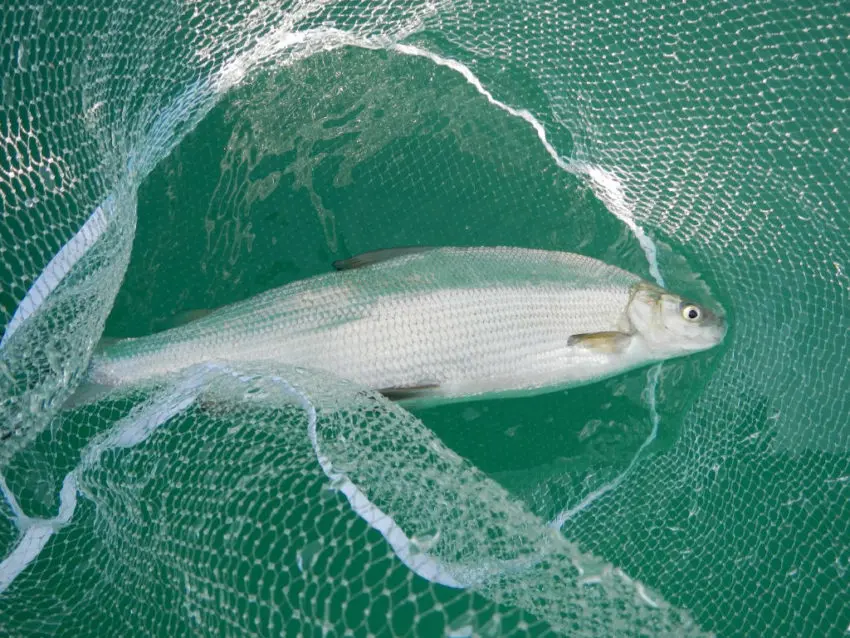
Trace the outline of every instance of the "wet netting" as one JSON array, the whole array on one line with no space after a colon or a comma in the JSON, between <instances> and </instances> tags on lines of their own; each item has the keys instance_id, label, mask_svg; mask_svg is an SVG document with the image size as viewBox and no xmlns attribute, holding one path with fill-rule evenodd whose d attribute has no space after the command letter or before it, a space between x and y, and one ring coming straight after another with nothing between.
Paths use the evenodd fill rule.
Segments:
<instances>
[{"instance_id":1,"label":"wet netting","mask_svg":"<svg viewBox=\"0 0 850 638\"><path fill-rule=\"evenodd\" d=\"M841 636L850 631L850 508L850 17L846 4L742 0L700 2L290 2L11 2L0 8L0 519L0 636L302 635ZM365 250L411 244L518 245L584 252L724 306L732 328L718 350L559 396L494 401L412 412L345 381L307 370L213 362L149 384L124 388L95 403L64 409L109 321L118 337L150 333L180 310L221 305L327 269L332 260Z\"/></svg>"}]
</instances>

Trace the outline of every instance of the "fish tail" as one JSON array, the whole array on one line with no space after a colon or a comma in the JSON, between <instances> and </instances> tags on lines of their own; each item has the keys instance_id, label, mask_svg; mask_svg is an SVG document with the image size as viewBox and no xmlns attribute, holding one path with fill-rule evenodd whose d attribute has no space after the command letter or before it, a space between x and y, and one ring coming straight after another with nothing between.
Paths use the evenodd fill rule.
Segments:
<instances>
[{"instance_id":1,"label":"fish tail","mask_svg":"<svg viewBox=\"0 0 850 638\"><path fill-rule=\"evenodd\" d=\"M95 355L101 354L105 349L118 343L126 340L112 337L102 337L97 343L93 351Z\"/></svg>"},{"instance_id":2,"label":"fish tail","mask_svg":"<svg viewBox=\"0 0 850 638\"><path fill-rule=\"evenodd\" d=\"M114 390L116 386L90 381L86 379L81 383L71 395L67 398L62 407L63 410L73 409L78 407L96 402Z\"/></svg>"},{"instance_id":3,"label":"fish tail","mask_svg":"<svg viewBox=\"0 0 850 638\"><path fill-rule=\"evenodd\" d=\"M96 372L98 356L105 348L119 341L118 339L104 338L97 343L94 349L94 356L80 383L72 394L63 403L62 409L66 410L97 402L116 388L116 384L105 383L96 379Z\"/></svg>"}]
</instances>

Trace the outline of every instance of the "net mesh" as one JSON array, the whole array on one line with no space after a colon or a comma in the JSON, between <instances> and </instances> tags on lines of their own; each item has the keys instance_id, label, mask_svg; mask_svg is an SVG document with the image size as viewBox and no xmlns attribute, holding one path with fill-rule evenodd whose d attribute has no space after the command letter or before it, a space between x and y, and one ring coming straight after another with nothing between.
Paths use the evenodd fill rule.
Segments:
<instances>
[{"instance_id":1,"label":"net mesh","mask_svg":"<svg viewBox=\"0 0 850 638\"><path fill-rule=\"evenodd\" d=\"M0 483L5 499L0 535L0 633L7 635L104 634L307 635L618 635L844 635L848 629L850 437L848 324L849 15L841 2L796 3L720 0L694 4L389 2L198 2L144 5L7 3L0 10L0 319ZM720 354L614 380L597 389L533 401L575 426L579 454L522 469L500 457L499 448L531 445L526 402L432 412L419 418L343 382L303 371L207 366L153 387L133 388L90 407L58 411L78 383L112 309L142 335L179 308L218 306L278 284L285 265L292 279L328 269L329 256L394 245L451 243L532 245L585 252L644 274L660 274L679 291L720 298L732 329ZM567 448L560 431L546 430L541 448ZM626 462L613 462L611 451L625 449ZM486 454L470 441L489 440Z\"/></svg>"}]
</instances>

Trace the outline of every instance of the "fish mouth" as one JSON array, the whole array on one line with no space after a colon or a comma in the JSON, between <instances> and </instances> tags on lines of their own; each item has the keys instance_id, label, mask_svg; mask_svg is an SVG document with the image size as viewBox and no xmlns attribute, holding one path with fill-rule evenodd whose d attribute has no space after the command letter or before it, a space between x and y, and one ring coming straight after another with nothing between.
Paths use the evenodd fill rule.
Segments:
<instances>
[{"instance_id":1,"label":"fish mouth","mask_svg":"<svg viewBox=\"0 0 850 638\"><path fill-rule=\"evenodd\" d=\"M722 319L720 319L717 324L710 328L714 331L715 341L715 345L720 344L724 340L726 335L728 331L728 324Z\"/></svg>"},{"instance_id":2,"label":"fish mouth","mask_svg":"<svg viewBox=\"0 0 850 638\"><path fill-rule=\"evenodd\" d=\"M701 323L701 327L708 338L707 341L713 346L720 344L724 339L728 330L728 324L726 320L725 315L722 311L718 312L703 308L704 315Z\"/></svg>"},{"instance_id":3,"label":"fish mouth","mask_svg":"<svg viewBox=\"0 0 850 638\"><path fill-rule=\"evenodd\" d=\"M706 327L725 326L725 314L721 311L712 310L703 306L702 308L703 314L702 324L706 326Z\"/></svg>"}]
</instances>

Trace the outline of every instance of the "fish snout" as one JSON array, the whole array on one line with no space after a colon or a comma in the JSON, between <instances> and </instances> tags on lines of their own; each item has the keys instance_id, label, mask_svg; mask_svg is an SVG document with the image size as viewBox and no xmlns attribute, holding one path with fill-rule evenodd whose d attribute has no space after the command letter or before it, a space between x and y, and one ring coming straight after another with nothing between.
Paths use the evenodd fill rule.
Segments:
<instances>
[{"instance_id":1,"label":"fish snout","mask_svg":"<svg viewBox=\"0 0 850 638\"><path fill-rule=\"evenodd\" d=\"M722 310L717 311L709 309L703 306L702 308L703 316L700 325L701 329L709 338L713 345L719 344L724 339L728 329L728 325L725 315Z\"/></svg>"}]
</instances>

